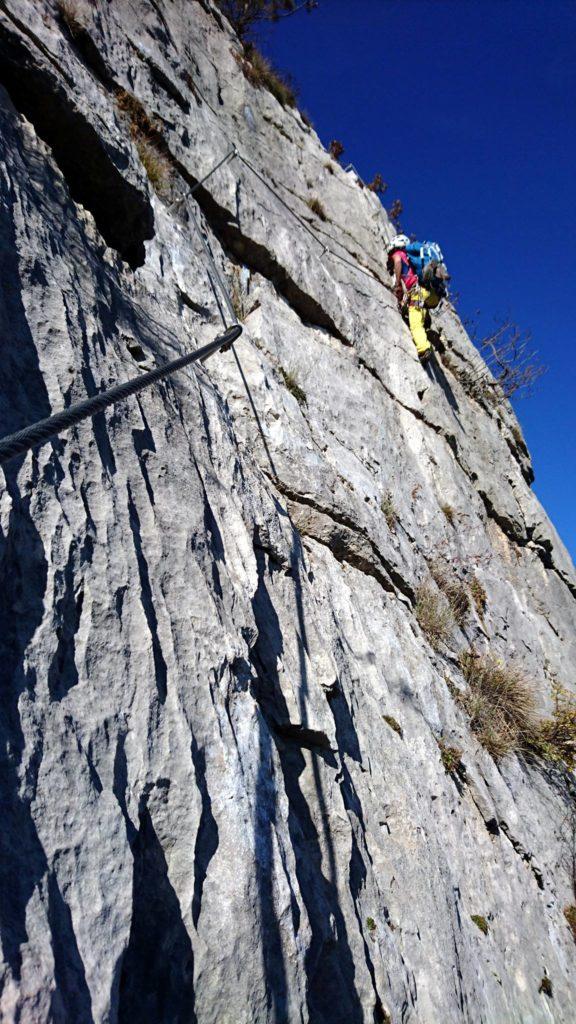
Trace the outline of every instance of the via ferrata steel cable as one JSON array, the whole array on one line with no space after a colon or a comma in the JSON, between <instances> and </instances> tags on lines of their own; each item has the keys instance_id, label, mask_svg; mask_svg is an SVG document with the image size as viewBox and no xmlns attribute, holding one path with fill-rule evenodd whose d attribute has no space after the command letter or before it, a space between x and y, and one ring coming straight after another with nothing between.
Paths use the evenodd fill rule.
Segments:
<instances>
[{"instance_id":1,"label":"via ferrata steel cable","mask_svg":"<svg viewBox=\"0 0 576 1024\"><path fill-rule=\"evenodd\" d=\"M204 361L217 351L232 345L241 334L243 329L241 325L233 324L211 342L196 350L127 382L116 386L73 405L66 409L0 440L0 465L16 456L23 454L38 445L44 443L62 431L102 411L113 404L134 394L197 361Z\"/></svg>"}]
</instances>

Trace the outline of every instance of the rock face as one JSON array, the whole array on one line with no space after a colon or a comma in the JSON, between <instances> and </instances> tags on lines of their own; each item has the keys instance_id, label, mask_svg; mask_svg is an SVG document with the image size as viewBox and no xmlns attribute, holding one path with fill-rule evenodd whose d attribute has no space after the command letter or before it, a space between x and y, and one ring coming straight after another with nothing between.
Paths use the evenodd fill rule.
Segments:
<instances>
[{"instance_id":1,"label":"rock face","mask_svg":"<svg viewBox=\"0 0 576 1024\"><path fill-rule=\"evenodd\" d=\"M230 290L245 331L236 347L106 412L6 467L0 495L2 631L0 914L2 1022L77 1024L316 1024L573 1022L576 947L562 911L574 901L574 802L567 773L512 754L496 763L477 741L453 693L464 688L457 655L470 647L504 658L531 678L546 713L554 681L574 687L576 580L570 559L532 492L530 459L510 406L476 402L462 382L480 360L451 307L438 315L438 383L422 369L383 270L383 249L393 230L377 197L333 162L301 116L245 77L239 43L210 0L124 0L55 4L48 0L0 0L0 306L2 350L0 433L5 434L213 338L229 316L206 247ZM437 562L467 587L476 579L487 594L436 652L417 623L414 598L429 575ZM464 769L447 774L438 743L457 749ZM238 152L191 196L189 192L235 145Z\"/></svg>"}]
</instances>

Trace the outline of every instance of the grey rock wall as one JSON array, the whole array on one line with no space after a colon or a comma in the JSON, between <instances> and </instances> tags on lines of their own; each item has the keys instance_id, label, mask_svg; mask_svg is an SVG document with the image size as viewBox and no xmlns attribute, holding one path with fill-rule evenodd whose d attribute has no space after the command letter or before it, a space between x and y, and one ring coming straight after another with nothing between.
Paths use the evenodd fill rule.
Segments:
<instances>
[{"instance_id":1,"label":"grey rock wall","mask_svg":"<svg viewBox=\"0 0 576 1024\"><path fill-rule=\"evenodd\" d=\"M383 271L383 247L393 231L377 198L330 160L312 129L242 74L239 43L210 0L129 0L69 5L74 33L50 0L0 0L0 431L2 435L213 338L221 326L217 290L192 219L197 218L245 321L236 349L177 375L6 466L0 496L2 696L0 874L1 1020L26 1024L292 1024L573 1022L576 949L562 910L574 900L574 796L567 773L513 756L496 765L475 739L447 684L462 687L457 654L471 646L505 657L532 678L546 712L554 680L574 690L576 577L569 557L531 490L531 463L511 407L488 408L468 397L454 368L476 365L479 358L451 307L438 314L440 381L434 385L420 365ZM473 611L439 654L430 647L414 616L415 592L438 558L467 584L475 574L488 594L484 617ZM146 175L118 90L135 95L154 122L172 181L160 198ZM466 777L445 774L437 741L460 748ZM240 153L184 202L172 207L233 145ZM389 492L399 519L391 530L380 506ZM318 197L328 219L318 220L305 201ZM300 402L285 384L288 373L305 392ZM470 916L487 918L486 936Z\"/></svg>"}]
</instances>

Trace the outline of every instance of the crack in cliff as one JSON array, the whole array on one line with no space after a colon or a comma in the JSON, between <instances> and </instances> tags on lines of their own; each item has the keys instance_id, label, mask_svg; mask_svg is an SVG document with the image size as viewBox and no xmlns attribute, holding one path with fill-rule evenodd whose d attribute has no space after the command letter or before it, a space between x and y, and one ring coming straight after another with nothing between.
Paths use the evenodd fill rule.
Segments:
<instances>
[{"instance_id":1,"label":"crack in cliff","mask_svg":"<svg viewBox=\"0 0 576 1024\"><path fill-rule=\"evenodd\" d=\"M300 286L266 246L244 234L239 225L230 219L230 212L220 205L205 187L198 187L199 181L171 153L171 161L175 169L191 188L196 188L194 197L212 231L225 253L244 265L253 273L257 273L266 278L305 324L323 329L347 347L352 347L353 342L341 332L332 318L317 300Z\"/></svg>"},{"instance_id":2,"label":"crack in cliff","mask_svg":"<svg viewBox=\"0 0 576 1024\"><path fill-rule=\"evenodd\" d=\"M74 87L74 81L72 79L50 51L34 32L19 19L8 8L4 0L0 0L0 9L19 31L29 39L70 86ZM0 25L0 31L4 28Z\"/></svg>"},{"instance_id":3,"label":"crack in cliff","mask_svg":"<svg viewBox=\"0 0 576 1024\"><path fill-rule=\"evenodd\" d=\"M490 499L483 490L478 489L478 493L483 502L488 517L494 521L508 540L520 547L534 551L544 566L555 574L558 578L567 588L572 596L576 598L576 583L567 576L555 563L552 555L553 549L552 541L548 539L539 541L533 539L535 527L525 526L525 533L520 533L509 518L497 511Z\"/></svg>"},{"instance_id":4,"label":"crack in cliff","mask_svg":"<svg viewBox=\"0 0 576 1024\"><path fill-rule=\"evenodd\" d=\"M532 853L526 850L522 844L512 833L507 823L503 820L499 820L498 824L501 832L510 843L514 851L528 867L532 873L540 890L544 890L544 883L543 874L539 867L534 863Z\"/></svg>"},{"instance_id":5,"label":"crack in cliff","mask_svg":"<svg viewBox=\"0 0 576 1024\"><path fill-rule=\"evenodd\" d=\"M382 286L392 293L393 289L356 251L351 249L343 242L333 236L319 224L317 218L311 218L302 213L299 218L306 220L310 225L314 225L314 232L318 236L318 240L323 245L320 236L324 236L329 241L340 247L350 258L356 262L373 277L374 281ZM308 202L302 195L284 183L274 181L276 187L280 186L292 196L300 201L306 207ZM343 226L330 218L328 219L340 233L355 241L354 236ZM272 122L281 133L285 135L281 126L276 123ZM289 143L294 144L294 140L287 136ZM339 258L338 254L334 254Z\"/></svg>"},{"instance_id":6,"label":"crack in cliff","mask_svg":"<svg viewBox=\"0 0 576 1024\"><path fill-rule=\"evenodd\" d=\"M437 424L426 418L423 411L407 404L400 399L389 387L382 379L376 370L365 361L362 357L358 357L358 364L377 381L392 401L396 402L399 406L412 415L435 433L443 438L455 456L456 460L463 470L466 476L470 478L470 471L460 462L458 446L455 435L448 432L441 425Z\"/></svg>"},{"instance_id":7,"label":"crack in cliff","mask_svg":"<svg viewBox=\"0 0 576 1024\"><path fill-rule=\"evenodd\" d=\"M576 598L576 584L572 581L555 565L552 555L553 546L550 541L538 543L532 540L533 528L527 527L524 534L520 533L509 518L496 509L486 494L477 484L477 476L462 460L455 435L450 434L442 427L427 419L422 411L408 405L398 398L385 383L375 369L368 364L362 357L358 357L358 364L377 381L389 397L394 402L444 439L450 448L456 461L469 481L474 487L483 503L488 517L494 520L508 539L522 547L530 546L531 550L535 550L544 566L554 572L567 587L572 595Z\"/></svg>"},{"instance_id":8,"label":"crack in cliff","mask_svg":"<svg viewBox=\"0 0 576 1024\"><path fill-rule=\"evenodd\" d=\"M329 548L336 559L341 562L346 562L366 575L372 576L388 592L398 597L399 593L412 604L415 600L415 592L393 565L384 557L366 531L346 515L321 505L314 498L300 494L275 477L273 482L277 489L289 501L289 511L295 526L302 535L308 536Z\"/></svg>"},{"instance_id":9,"label":"crack in cliff","mask_svg":"<svg viewBox=\"0 0 576 1024\"><path fill-rule=\"evenodd\" d=\"M90 211L105 242L119 253L122 259L135 269L145 261L144 241L153 237L154 216L147 195L128 182L117 168L94 127L73 103L63 87L46 68L35 62L19 36L0 23L0 80L17 110L31 122L38 135L50 148L53 157L66 181L72 199Z\"/></svg>"}]
</instances>

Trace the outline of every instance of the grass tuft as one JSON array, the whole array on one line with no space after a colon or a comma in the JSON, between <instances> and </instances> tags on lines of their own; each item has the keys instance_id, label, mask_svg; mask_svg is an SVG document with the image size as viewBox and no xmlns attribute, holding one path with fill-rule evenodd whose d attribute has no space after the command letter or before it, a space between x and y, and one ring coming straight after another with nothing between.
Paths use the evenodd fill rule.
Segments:
<instances>
[{"instance_id":1,"label":"grass tuft","mask_svg":"<svg viewBox=\"0 0 576 1024\"><path fill-rule=\"evenodd\" d=\"M533 741L533 750L538 756L556 763L562 763L572 772L576 766L576 701L575 696L555 682L552 692L554 703L554 710L551 718L543 720L539 725L537 733Z\"/></svg>"},{"instance_id":2,"label":"grass tuft","mask_svg":"<svg viewBox=\"0 0 576 1024\"><path fill-rule=\"evenodd\" d=\"M536 705L533 690L520 670L490 655L478 656L472 651L461 654L460 665L469 690L458 696L458 700L470 717L470 726L479 741L496 760L511 752L530 749L539 730L536 718Z\"/></svg>"},{"instance_id":3,"label":"grass tuft","mask_svg":"<svg viewBox=\"0 0 576 1024\"><path fill-rule=\"evenodd\" d=\"M480 619L483 619L487 604L487 594L484 587L478 578L475 575L470 582L470 592L475 606Z\"/></svg>"},{"instance_id":4,"label":"grass tuft","mask_svg":"<svg viewBox=\"0 0 576 1024\"><path fill-rule=\"evenodd\" d=\"M386 714L382 716L384 721L388 724L390 728L400 736L400 738L403 738L403 730L399 723L393 716Z\"/></svg>"},{"instance_id":5,"label":"grass tuft","mask_svg":"<svg viewBox=\"0 0 576 1024\"><path fill-rule=\"evenodd\" d=\"M456 622L462 628L467 620L470 607L470 599L465 586L454 574L435 559L430 566L431 575L439 588L447 598L451 611Z\"/></svg>"},{"instance_id":6,"label":"grass tuft","mask_svg":"<svg viewBox=\"0 0 576 1024\"><path fill-rule=\"evenodd\" d=\"M433 648L437 650L448 641L452 634L454 622L452 612L435 590L427 584L423 584L418 587L416 594L415 614L420 627Z\"/></svg>"},{"instance_id":7,"label":"grass tuft","mask_svg":"<svg viewBox=\"0 0 576 1024\"><path fill-rule=\"evenodd\" d=\"M303 389L301 388L293 374L282 367L280 367L280 372L284 381L286 388L293 396L302 407L307 404L307 396Z\"/></svg>"},{"instance_id":8,"label":"grass tuft","mask_svg":"<svg viewBox=\"0 0 576 1024\"><path fill-rule=\"evenodd\" d=\"M576 942L576 905L569 905L564 908L564 915L570 928L575 942Z\"/></svg>"},{"instance_id":9,"label":"grass tuft","mask_svg":"<svg viewBox=\"0 0 576 1024\"><path fill-rule=\"evenodd\" d=\"M244 56L237 55L237 59L246 78L255 88L265 88L274 96L283 107L296 107L297 101L297 94L294 86L288 79L273 68L271 64L263 55L253 43L246 43L244 47Z\"/></svg>"},{"instance_id":10,"label":"grass tuft","mask_svg":"<svg viewBox=\"0 0 576 1024\"><path fill-rule=\"evenodd\" d=\"M305 202L309 208L317 217L323 221L327 221L327 216L324 208L320 200L316 197L312 197Z\"/></svg>"},{"instance_id":11,"label":"grass tuft","mask_svg":"<svg viewBox=\"0 0 576 1024\"><path fill-rule=\"evenodd\" d=\"M62 19L69 31L72 37L75 38L82 35L86 29L85 23L79 12L77 4L69 0L58 0L57 5L57 9Z\"/></svg>"},{"instance_id":12,"label":"grass tuft","mask_svg":"<svg viewBox=\"0 0 576 1024\"><path fill-rule=\"evenodd\" d=\"M485 917L475 914L471 915L471 919L476 925L483 933L484 935L488 935L489 930L489 926L487 921Z\"/></svg>"},{"instance_id":13,"label":"grass tuft","mask_svg":"<svg viewBox=\"0 0 576 1024\"><path fill-rule=\"evenodd\" d=\"M142 163L152 186L159 195L164 196L168 195L171 170L170 166L166 160L152 144L142 137L136 138L136 147Z\"/></svg>"},{"instance_id":14,"label":"grass tuft","mask_svg":"<svg viewBox=\"0 0 576 1024\"><path fill-rule=\"evenodd\" d=\"M385 518L389 529L393 532L395 531L399 518L393 499L392 495L390 491L386 491L382 498L380 507Z\"/></svg>"},{"instance_id":15,"label":"grass tuft","mask_svg":"<svg viewBox=\"0 0 576 1024\"><path fill-rule=\"evenodd\" d=\"M162 140L162 135L159 121L149 115L141 101L133 94L127 90L119 89L116 94L116 101L119 108L129 118L132 137L142 136L150 142L158 142Z\"/></svg>"},{"instance_id":16,"label":"grass tuft","mask_svg":"<svg viewBox=\"0 0 576 1024\"><path fill-rule=\"evenodd\" d=\"M139 99L127 90L119 89L116 93L116 101L119 108L129 121L130 131L142 163L152 186L160 196L166 198L169 193L169 188L172 171L170 164L165 155L166 146L159 121L149 115L146 109Z\"/></svg>"},{"instance_id":17,"label":"grass tuft","mask_svg":"<svg viewBox=\"0 0 576 1024\"><path fill-rule=\"evenodd\" d=\"M456 774L461 773L463 769L462 760L462 750L445 744L440 738L437 742L443 766L447 774Z\"/></svg>"},{"instance_id":18,"label":"grass tuft","mask_svg":"<svg viewBox=\"0 0 576 1024\"><path fill-rule=\"evenodd\" d=\"M367 917L366 922L366 926L369 932L372 933L376 930L376 924L373 918L371 917Z\"/></svg>"}]
</instances>

